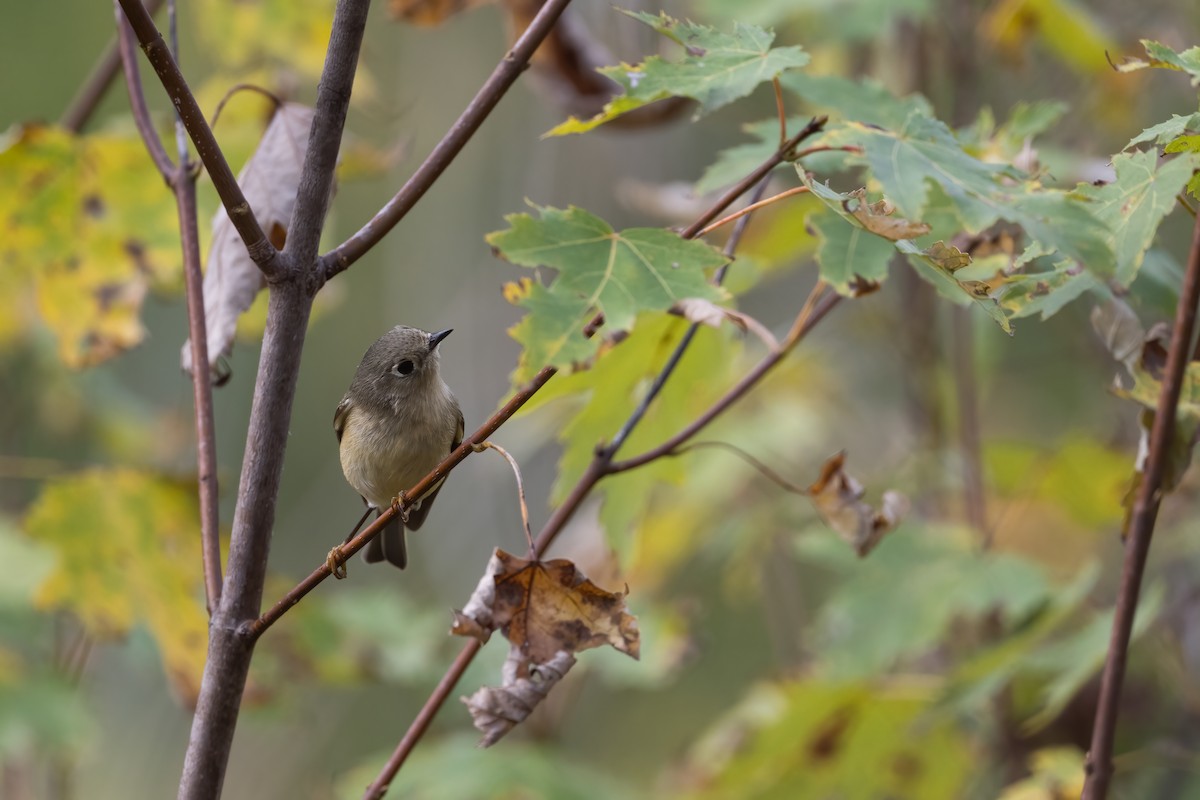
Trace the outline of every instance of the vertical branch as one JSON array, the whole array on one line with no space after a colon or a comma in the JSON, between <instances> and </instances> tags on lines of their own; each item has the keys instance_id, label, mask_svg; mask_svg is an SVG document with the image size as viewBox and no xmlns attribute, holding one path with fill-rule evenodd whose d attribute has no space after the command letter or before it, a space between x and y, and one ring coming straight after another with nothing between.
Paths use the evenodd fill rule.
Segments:
<instances>
[{"instance_id":1,"label":"vertical branch","mask_svg":"<svg viewBox=\"0 0 1200 800\"><path fill-rule=\"evenodd\" d=\"M306 220L314 229L299 236L301 244L273 261L267 319L245 447L224 592L211 621L208 654L179 787L179 800L211 800L221 793L255 639L238 634L239 624L258 616L303 345L315 287L308 280L314 273L315 242L323 225L328 193L370 0L337 0L329 47L318 91L314 121L306 154L294 218ZM183 114L183 121L196 141L196 129ZM168 52L165 63L177 74L178 70ZM307 248L313 251L306 261L299 261ZM127 9L132 0L119 0ZM224 165L223 157L212 160Z\"/></svg>"},{"instance_id":2,"label":"vertical branch","mask_svg":"<svg viewBox=\"0 0 1200 800\"><path fill-rule=\"evenodd\" d=\"M1161 486L1170 452L1184 376L1189 361L1200 293L1200 219L1196 219L1187 266L1178 302L1162 385L1150 434L1150 442L1141 483L1134 504L1125 545L1124 565L1107 656L1102 678L1091 743L1085 767L1087 775L1082 796L1086 800L1105 800L1113 772L1112 756L1119 702L1143 573L1162 496Z\"/></svg>"},{"instance_id":3,"label":"vertical branch","mask_svg":"<svg viewBox=\"0 0 1200 800\"><path fill-rule=\"evenodd\" d=\"M965 518L978 534L984 550L990 548L992 535L988 525L986 509L986 495L983 476L976 365L974 356L975 338L969 307L954 306L951 311L952 337L952 361L959 427L959 445L962 462L962 494Z\"/></svg>"}]
</instances>

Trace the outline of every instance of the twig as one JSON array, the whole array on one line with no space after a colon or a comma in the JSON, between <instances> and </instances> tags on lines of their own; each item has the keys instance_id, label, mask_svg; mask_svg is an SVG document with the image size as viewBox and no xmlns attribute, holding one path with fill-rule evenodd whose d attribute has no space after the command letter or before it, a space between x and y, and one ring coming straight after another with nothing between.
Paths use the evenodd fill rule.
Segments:
<instances>
[{"instance_id":1,"label":"twig","mask_svg":"<svg viewBox=\"0 0 1200 800\"><path fill-rule=\"evenodd\" d=\"M181 246L193 364L208 364L208 358L197 218L195 176L188 161L186 138L180 139L180 121L176 118L178 165L172 162L151 120L138 73L135 52L129 25L117 2L114 0L119 49L132 112L140 135L154 164L174 193L181 235ZM219 604L222 585L219 533L219 494L211 381L206 370L192 370L193 394L197 443L198 486L200 510L201 547L207 608L210 616ZM169 12L173 23L175 3L171 0Z\"/></svg>"},{"instance_id":2,"label":"twig","mask_svg":"<svg viewBox=\"0 0 1200 800\"><path fill-rule=\"evenodd\" d=\"M706 226L698 232L696 236L703 236L724 225L740 218L761 208L792 196L808 192L809 188L805 186L800 186L789 189L765 199L753 203Z\"/></svg>"},{"instance_id":3,"label":"twig","mask_svg":"<svg viewBox=\"0 0 1200 800\"><path fill-rule=\"evenodd\" d=\"M687 228L679 234L686 239L695 238L701 230L726 208L784 161L795 157L794 150L798 144L821 130L828 120L828 116L819 116L811 119L801 131L783 143L774 155L723 194L712 206Z\"/></svg>"},{"instance_id":4,"label":"twig","mask_svg":"<svg viewBox=\"0 0 1200 800\"><path fill-rule=\"evenodd\" d=\"M608 445L597 449L596 454L565 499L553 512L535 541L535 556L540 559L598 482L607 475L615 453L647 411L651 402L680 361L699 326L692 323L640 403ZM479 644L473 640L465 645L446 674L427 700L377 778L368 789L364 797L373 800L380 798L430 724L479 650ZM758 191L765 191L767 176L773 168L783 161L800 141L819 130L824 123L825 118L816 118L752 173L761 184ZM686 238L693 238L699 230L739 197L740 193L730 190L682 234ZM750 217L740 220L726 247L726 254L732 254ZM727 265L716 272L715 280L720 283L727 271ZM739 181L743 192L749 189L756 181ZM827 310L810 315L814 325Z\"/></svg>"},{"instance_id":5,"label":"twig","mask_svg":"<svg viewBox=\"0 0 1200 800\"><path fill-rule=\"evenodd\" d=\"M355 234L321 258L321 268L326 280L348 268L389 232L413 207L449 165L482 124L496 105L528 65L530 59L571 0L549 0L543 6L449 130L399 191Z\"/></svg>"},{"instance_id":6,"label":"twig","mask_svg":"<svg viewBox=\"0 0 1200 800\"><path fill-rule=\"evenodd\" d=\"M786 112L781 81L777 75L772 80L779 127L779 144L781 147L787 142L787 123Z\"/></svg>"},{"instance_id":7,"label":"twig","mask_svg":"<svg viewBox=\"0 0 1200 800\"><path fill-rule=\"evenodd\" d=\"M117 0L114 0L113 6L116 20L119 56L128 92L131 110L137 130L156 168L165 181L170 185L175 175L175 166L168 155L156 130L147 105L141 83L131 31Z\"/></svg>"},{"instance_id":8,"label":"twig","mask_svg":"<svg viewBox=\"0 0 1200 800\"><path fill-rule=\"evenodd\" d=\"M665 455L671 457L678 457L692 450L704 448L712 448L725 450L740 458L776 485L788 492L805 496L812 496L808 488L790 482L775 470L742 448L731 443L717 440L704 440L682 445Z\"/></svg>"},{"instance_id":9,"label":"twig","mask_svg":"<svg viewBox=\"0 0 1200 800\"><path fill-rule=\"evenodd\" d=\"M1171 451L1177 410L1189 357L1200 297L1200 219L1197 219L1177 307L1162 385L1149 437L1150 442L1142 479L1132 511L1129 531L1125 541L1124 565L1107 656L1102 678L1091 743L1085 767L1087 775L1082 796L1084 800L1105 800L1113 771L1112 756L1119 702L1143 573L1162 496L1161 486Z\"/></svg>"},{"instance_id":10,"label":"twig","mask_svg":"<svg viewBox=\"0 0 1200 800\"><path fill-rule=\"evenodd\" d=\"M481 452L486 449L492 449L504 457L512 469L516 480L520 510L525 534L529 548L531 561L535 558L534 551L534 545L527 502L521 473L518 463L510 453L502 447L490 441L485 441L473 447L474 452Z\"/></svg>"},{"instance_id":11,"label":"twig","mask_svg":"<svg viewBox=\"0 0 1200 800\"><path fill-rule=\"evenodd\" d=\"M284 268L278 252L263 232L178 66L141 0L118 0L150 63L154 68L184 124L233 224L246 246L249 255L269 279L279 279Z\"/></svg>"},{"instance_id":12,"label":"twig","mask_svg":"<svg viewBox=\"0 0 1200 800\"><path fill-rule=\"evenodd\" d=\"M60 118L59 123L62 127L75 133L79 133L95 111L121 67L121 56L116 39L109 42L87 78ZM146 5L147 11L151 16L156 13L164 0L147 0Z\"/></svg>"},{"instance_id":13,"label":"twig","mask_svg":"<svg viewBox=\"0 0 1200 800\"><path fill-rule=\"evenodd\" d=\"M606 467L605 474L615 474L637 468L668 454L689 440L742 397L768 373L840 300L840 295L826 292L826 285L819 281L810 294L808 300L798 316L791 332L778 349L771 352L717 401L685 428L659 445L639 455L620 461L613 461Z\"/></svg>"},{"instance_id":14,"label":"twig","mask_svg":"<svg viewBox=\"0 0 1200 800\"><path fill-rule=\"evenodd\" d=\"M852 145L843 145L839 146L825 145L817 145L797 151L794 158L798 160L810 155L821 152L844 152L860 154L864 152L860 146Z\"/></svg>"},{"instance_id":15,"label":"twig","mask_svg":"<svg viewBox=\"0 0 1200 800\"><path fill-rule=\"evenodd\" d=\"M1176 197L1178 202L1193 218L1197 218L1197 210L1188 200L1184 192L1180 192Z\"/></svg>"},{"instance_id":16,"label":"twig","mask_svg":"<svg viewBox=\"0 0 1200 800\"><path fill-rule=\"evenodd\" d=\"M992 531L988 523L982 464L982 451L980 434L979 403L976 388L977 381L974 354L974 333L969 308L956 306L951 309L952 339L952 360L959 429L959 443L962 465L964 515L968 523L979 535L982 549L990 549L992 542Z\"/></svg>"},{"instance_id":17,"label":"twig","mask_svg":"<svg viewBox=\"0 0 1200 800\"><path fill-rule=\"evenodd\" d=\"M211 126L215 128L226 105L237 92L247 91L257 93L272 101L276 111L283 105L283 100L272 92L255 84L243 83L238 83L229 88L218 102L212 117Z\"/></svg>"},{"instance_id":18,"label":"twig","mask_svg":"<svg viewBox=\"0 0 1200 800\"><path fill-rule=\"evenodd\" d=\"M468 437L430 473L404 494L410 498L419 498L446 476L452 469L469 455L530 399L557 372L552 367L545 367L482 425ZM239 634L244 638L255 639L279 619L282 615L331 574L329 563L323 563L257 619L240 627ZM346 560L368 543L400 510L407 507L385 509L377 519L341 547Z\"/></svg>"}]
</instances>

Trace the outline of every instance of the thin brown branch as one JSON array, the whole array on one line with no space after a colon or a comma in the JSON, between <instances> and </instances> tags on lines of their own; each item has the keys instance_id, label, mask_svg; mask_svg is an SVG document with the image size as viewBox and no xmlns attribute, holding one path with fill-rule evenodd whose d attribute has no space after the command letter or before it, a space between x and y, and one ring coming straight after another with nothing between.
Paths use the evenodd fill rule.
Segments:
<instances>
[{"instance_id":1,"label":"thin brown branch","mask_svg":"<svg viewBox=\"0 0 1200 800\"><path fill-rule=\"evenodd\" d=\"M698 232L696 236L704 236L728 223L736 220L763 207L770 205L784 199L800 194L810 192L809 188L805 186L799 186L784 191L765 199L753 203L707 225Z\"/></svg>"},{"instance_id":2,"label":"thin brown branch","mask_svg":"<svg viewBox=\"0 0 1200 800\"><path fill-rule=\"evenodd\" d=\"M420 498L447 475L452 469L469 455L525 404L557 371L551 367L545 367L527 384L514 394L512 398L454 450L431 472L404 494L409 498ZM309 592L332 574L328 563L323 563L257 619L242 626L239 632L243 637L255 639ZM407 510L407 506L403 504L384 510L380 516L341 547L343 562L363 547L401 510Z\"/></svg>"},{"instance_id":3,"label":"thin brown branch","mask_svg":"<svg viewBox=\"0 0 1200 800\"><path fill-rule=\"evenodd\" d=\"M555 509L535 541L535 556L541 558L599 481L607 475L615 454L647 411L651 402L680 361L699 326L692 323L640 403L608 445L597 449L596 454L563 502ZM469 642L462 650L452 666L427 700L381 772L363 797L377 800L390 784L480 648L475 642ZM786 158L790 152L803 138L818 131L825 122L822 118L811 121L802 134L794 137L752 173L759 178L759 196L765 189L769 172ZM700 229L740 196L730 191L689 228L684 238L693 238ZM750 217L740 219L726 247L727 256L733 253ZM826 313L827 309L810 315L813 325ZM714 278L719 283L727 273L724 266ZM741 181L742 191L748 190L755 182Z\"/></svg>"},{"instance_id":4,"label":"thin brown branch","mask_svg":"<svg viewBox=\"0 0 1200 800\"><path fill-rule=\"evenodd\" d=\"M492 449L502 456L509 464L514 474L518 493L518 497L524 532L528 543L531 560L535 559L534 547L527 501L520 468L516 460L507 450L491 441L485 441L473 447L474 452L481 452L486 449Z\"/></svg>"},{"instance_id":5,"label":"thin brown branch","mask_svg":"<svg viewBox=\"0 0 1200 800\"><path fill-rule=\"evenodd\" d=\"M863 153L863 149L859 146L853 145L831 146L833 145L816 145L796 152L795 159L798 160L815 153L824 152L845 152L859 154Z\"/></svg>"},{"instance_id":6,"label":"thin brown branch","mask_svg":"<svg viewBox=\"0 0 1200 800\"><path fill-rule=\"evenodd\" d=\"M175 165L168 155L155 127L146 102L140 77L131 30L118 2L114 0L113 4L117 28L119 56L129 97L130 107L137 130L156 168L165 181L171 183L176 173Z\"/></svg>"},{"instance_id":7,"label":"thin brown branch","mask_svg":"<svg viewBox=\"0 0 1200 800\"><path fill-rule=\"evenodd\" d=\"M65 109L59 121L59 125L74 133L80 132L93 115L121 68L121 59L117 39L112 39L107 45L78 92ZM163 0L148 0L146 4L147 12L152 16L161 7Z\"/></svg>"},{"instance_id":8,"label":"thin brown branch","mask_svg":"<svg viewBox=\"0 0 1200 800\"><path fill-rule=\"evenodd\" d=\"M412 208L440 176L483 123L500 100L529 64L529 60L553 27L571 0L549 0L541 8L528 27L500 62L460 116L404 185L358 232L321 258L321 267L326 280L347 269L383 238Z\"/></svg>"},{"instance_id":9,"label":"thin brown branch","mask_svg":"<svg viewBox=\"0 0 1200 800\"><path fill-rule=\"evenodd\" d=\"M721 449L731 453L744 461L773 483L788 492L805 496L811 496L809 489L789 481L771 467L744 449L731 443L717 440L703 440L683 445L666 454L670 457L678 457L693 450L706 448Z\"/></svg>"},{"instance_id":10,"label":"thin brown branch","mask_svg":"<svg viewBox=\"0 0 1200 800\"><path fill-rule=\"evenodd\" d=\"M1189 358L1200 298L1200 219L1197 219L1177 307L1162 385L1149 437L1150 442L1141 483L1133 506L1125 547L1124 565L1107 656L1102 678L1091 743L1085 766L1086 778L1082 800L1105 800L1113 772L1112 757L1119 703L1144 569L1162 496L1162 483L1171 453L1177 411Z\"/></svg>"},{"instance_id":11,"label":"thin brown branch","mask_svg":"<svg viewBox=\"0 0 1200 800\"><path fill-rule=\"evenodd\" d=\"M171 101L184 124L232 222L245 244L252 259L269 279L279 279L284 267L278 252L263 232L188 85L162 36L140 0L118 0L151 65L159 77Z\"/></svg>"},{"instance_id":12,"label":"thin brown branch","mask_svg":"<svg viewBox=\"0 0 1200 800\"><path fill-rule=\"evenodd\" d=\"M702 215L680 234L685 239L695 238L699 232L728 207L781 163L796 156L794 151L798 144L823 129L829 117L819 116L811 119L802 130L782 144L777 151L757 168L728 190Z\"/></svg>"},{"instance_id":13,"label":"thin brown branch","mask_svg":"<svg viewBox=\"0 0 1200 800\"><path fill-rule=\"evenodd\" d=\"M222 588L222 572L219 535L219 492L212 383L207 369L192 369L193 396L197 443L197 458L203 570L210 616L219 604ZM198 231L195 174L186 158L185 149L173 181L180 225L189 331L193 364L208 364L208 349Z\"/></svg>"},{"instance_id":14,"label":"thin brown branch","mask_svg":"<svg viewBox=\"0 0 1200 800\"><path fill-rule=\"evenodd\" d=\"M620 461L614 461L607 466L604 474L615 474L637 468L671 453L701 431L718 416L727 410L768 374L840 300L840 295L827 291L824 282L818 282L796 320L791 331L778 348L767 355L749 372L717 401L685 428L659 445L639 455Z\"/></svg>"}]
</instances>

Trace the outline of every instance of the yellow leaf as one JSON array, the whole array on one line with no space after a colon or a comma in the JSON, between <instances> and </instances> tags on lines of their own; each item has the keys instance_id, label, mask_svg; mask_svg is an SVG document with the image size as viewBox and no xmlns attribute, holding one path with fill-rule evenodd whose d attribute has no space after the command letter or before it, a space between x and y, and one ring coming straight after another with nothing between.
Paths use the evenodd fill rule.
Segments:
<instances>
[{"instance_id":1,"label":"yellow leaf","mask_svg":"<svg viewBox=\"0 0 1200 800\"><path fill-rule=\"evenodd\" d=\"M168 678L185 703L192 704L197 694L207 646L207 618L198 592L201 581L199 535L193 491L148 473L122 468L88 470L48 484L25 518L26 534L55 550L59 563L37 590L35 601L43 607L69 610L76 615L91 635L105 640L125 635L135 624L145 625L156 641Z\"/></svg>"}]
</instances>

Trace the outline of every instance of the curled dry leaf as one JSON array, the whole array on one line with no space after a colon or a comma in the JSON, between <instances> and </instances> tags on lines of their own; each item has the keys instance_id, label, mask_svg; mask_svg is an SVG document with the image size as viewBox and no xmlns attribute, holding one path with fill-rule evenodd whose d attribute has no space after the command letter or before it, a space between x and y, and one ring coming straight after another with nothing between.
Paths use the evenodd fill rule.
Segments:
<instances>
[{"instance_id":1,"label":"curled dry leaf","mask_svg":"<svg viewBox=\"0 0 1200 800\"><path fill-rule=\"evenodd\" d=\"M726 320L743 332L748 331L752 332L770 348L775 349L780 345L772 333L755 318L735 310L722 307L705 298L686 298L678 301L669 309L669 313L681 316L691 322L717 328Z\"/></svg>"},{"instance_id":2,"label":"curled dry leaf","mask_svg":"<svg viewBox=\"0 0 1200 800\"><path fill-rule=\"evenodd\" d=\"M823 521L838 533L852 546L860 557L866 556L888 532L894 529L908 509L908 499L900 492L889 490L884 493L878 511L862 500L865 493L863 486L843 469L846 454L843 450L826 461L817 480L808 489L813 503Z\"/></svg>"},{"instance_id":3,"label":"curled dry leaf","mask_svg":"<svg viewBox=\"0 0 1200 800\"><path fill-rule=\"evenodd\" d=\"M262 229L276 247L282 247L292 215L299 184L303 160L314 113L309 107L294 103L285 103L277 110L254 153L239 174L238 182ZM238 319L252 304L258 292L267 286L264 277L249 255L223 206L214 217L212 228L213 234L207 261L203 287L208 340L209 367L213 370L219 359L231 352ZM190 339L183 344L181 359L183 370L190 372L193 366Z\"/></svg>"},{"instance_id":4,"label":"curled dry leaf","mask_svg":"<svg viewBox=\"0 0 1200 800\"><path fill-rule=\"evenodd\" d=\"M489 747L526 719L577 661L573 655L561 650L545 664L530 664L519 647L513 644L502 670L502 685L498 687L482 687L469 697L460 698L468 709L474 725L483 735L479 746Z\"/></svg>"},{"instance_id":5,"label":"curled dry leaf","mask_svg":"<svg viewBox=\"0 0 1200 800\"><path fill-rule=\"evenodd\" d=\"M527 716L575 663L575 652L607 644L637 659L640 643L637 620L625 610L624 593L610 593L596 586L565 558L549 561L525 560L496 549L478 586L462 610L455 612L452 633L487 641L493 630L500 630L510 641L511 649L503 670L500 688L484 687L465 701L477 727L484 735L481 746L490 746Z\"/></svg>"},{"instance_id":6,"label":"curled dry leaf","mask_svg":"<svg viewBox=\"0 0 1200 800\"><path fill-rule=\"evenodd\" d=\"M905 239L914 239L929 233L931 228L927 223L891 216L895 210L894 205L885 199L872 203L867 203L865 188L860 188L849 193L850 197L843 201L843 209L857 219L866 230L884 238L894 241Z\"/></svg>"}]
</instances>

